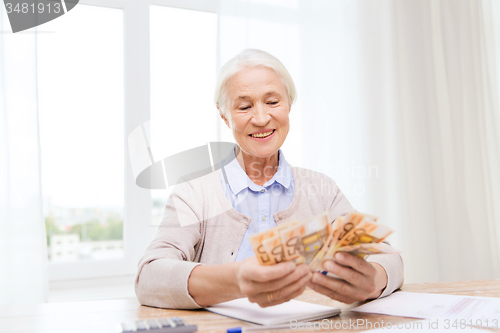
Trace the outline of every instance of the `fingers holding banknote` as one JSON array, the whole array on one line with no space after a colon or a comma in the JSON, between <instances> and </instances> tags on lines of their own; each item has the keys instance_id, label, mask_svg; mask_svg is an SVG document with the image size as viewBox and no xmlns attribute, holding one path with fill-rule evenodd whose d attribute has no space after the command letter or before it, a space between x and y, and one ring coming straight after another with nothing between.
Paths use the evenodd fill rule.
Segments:
<instances>
[{"instance_id":1,"label":"fingers holding banknote","mask_svg":"<svg viewBox=\"0 0 500 333\"><path fill-rule=\"evenodd\" d=\"M387 277L384 269L379 265L375 263L370 263L359 257L346 253L337 253L334 260L325 260L322 267L329 273L340 278L335 278L315 272L309 285L312 289L331 298L349 304L358 301L362 301L380 296L387 283Z\"/></svg>"},{"instance_id":2,"label":"fingers holding banknote","mask_svg":"<svg viewBox=\"0 0 500 333\"><path fill-rule=\"evenodd\" d=\"M275 305L286 302L302 293L310 280L312 275L306 264L297 265L292 262L284 262L274 265L264 266L259 264L258 260L254 256L242 262L238 272L238 283L241 293L247 297L250 302L256 303L263 307Z\"/></svg>"}]
</instances>

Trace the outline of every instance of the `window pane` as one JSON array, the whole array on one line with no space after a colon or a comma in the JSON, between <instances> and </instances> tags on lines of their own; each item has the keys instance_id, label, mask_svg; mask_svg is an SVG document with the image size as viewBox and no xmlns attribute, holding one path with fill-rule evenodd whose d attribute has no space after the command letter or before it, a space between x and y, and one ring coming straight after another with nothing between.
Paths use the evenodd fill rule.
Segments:
<instances>
[{"instance_id":1,"label":"window pane","mask_svg":"<svg viewBox=\"0 0 500 333\"><path fill-rule=\"evenodd\" d=\"M80 4L66 15L40 26L38 37L38 65L39 99L44 207L50 261L60 261L93 260L114 258L123 256L124 145L123 74L123 19L121 10L84 5Z\"/></svg>"},{"instance_id":2,"label":"window pane","mask_svg":"<svg viewBox=\"0 0 500 333\"><path fill-rule=\"evenodd\" d=\"M150 6L151 61L151 147L155 161L165 157L217 140L217 110L213 102L216 67L216 42L217 20L215 13L209 13L157 6ZM153 224L157 225L161 219L168 191L153 190Z\"/></svg>"}]
</instances>

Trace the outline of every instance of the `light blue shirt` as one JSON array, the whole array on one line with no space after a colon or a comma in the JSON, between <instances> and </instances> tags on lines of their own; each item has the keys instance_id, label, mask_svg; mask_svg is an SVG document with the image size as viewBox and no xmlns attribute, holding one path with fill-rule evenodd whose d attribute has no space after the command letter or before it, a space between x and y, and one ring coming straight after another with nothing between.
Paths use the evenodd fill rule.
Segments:
<instances>
[{"instance_id":1,"label":"light blue shirt","mask_svg":"<svg viewBox=\"0 0 500 333\"><path fill-rule=\"evenodd\" d=\"M255 255L248 239L249 236L276 226L277 225L274 219L274 213L285 209L291 204L294 193L294 184L293 177L290 166L285 159L283 153L279 149L279 165L277 171L271 179L262 186L253 183L237 161L233 150L232 155L228 156L222 164L221 180L225 194L234 209L251 218L250 222L239 248L235 261L239 261Z\"/></svg>"}]
</instances>

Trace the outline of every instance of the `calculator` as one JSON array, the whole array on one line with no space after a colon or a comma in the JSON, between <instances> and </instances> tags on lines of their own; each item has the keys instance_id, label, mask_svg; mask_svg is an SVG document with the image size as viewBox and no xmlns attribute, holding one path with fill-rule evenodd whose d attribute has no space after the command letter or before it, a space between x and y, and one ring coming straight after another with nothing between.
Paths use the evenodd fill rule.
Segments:
<instances>
[{"instance_id":1,"label":"calculator","mask_svg":"<svg viewBox=\"0 0 500 333\"><path fill-rule=\"evenodd\" d=\"M139 332L162 333L189 333L197 331L197 325L187 325L181 318L175 317L170 318L152 319L144 320L130 321L124 322L118 325L117 330L119 332L125 333L132 332Z\"/></svg>"}]
</instances>

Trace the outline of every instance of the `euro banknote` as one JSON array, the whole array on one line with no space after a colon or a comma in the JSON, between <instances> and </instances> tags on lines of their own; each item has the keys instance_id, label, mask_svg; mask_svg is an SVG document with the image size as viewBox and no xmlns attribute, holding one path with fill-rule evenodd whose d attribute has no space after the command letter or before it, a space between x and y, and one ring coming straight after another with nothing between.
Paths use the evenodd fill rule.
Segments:
<instances>
[{"instance_id":1,"label":"euro banknote","mask_svg":"<svg viewBox=\"0 0 500 333\"><path fill-rule=\"evenodd\" d=\"M302 220L295 220L253 235L249 237L250 243L260 264L265 265L273 265L285 261L293 261L297 263L306 263L313 272L317 271L327 274L322 265L325 260L334 259L336 252L346 252L364 258L369 255L397 253L400 251L382 243L394 230L381 224L377 223L378 217L353 211L338 217L332 223L327 212Z\"/></svg>"}]
</instances>

